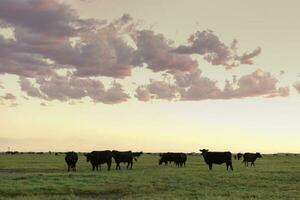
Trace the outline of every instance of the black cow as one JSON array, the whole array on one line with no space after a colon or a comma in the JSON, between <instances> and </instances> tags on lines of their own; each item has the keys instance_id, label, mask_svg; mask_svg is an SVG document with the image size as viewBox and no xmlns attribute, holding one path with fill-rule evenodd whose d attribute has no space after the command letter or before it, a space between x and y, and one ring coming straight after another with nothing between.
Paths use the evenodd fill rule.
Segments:
<instances>
[{"instance_id":1,"label":"black cow","mask_svg":"<svg viewBox=\"0 0 300 200\"><path fill-rule=\"evenodd\" d=\"M136 162L138 157L139 158L143 153L144 152L133 152L132 155L133 153L133 158Z\"/></svg>"},{"instance_id":2,"label":"black cow","mask_svg":"<svg viewBox=\"0 0 300 200\"><path fill-rule=\"evenodd\" d=\"M87 162L91 162L93 172L96 169L98 172L99 166L101 171L101 164L103 164L107 163L108 170L110 170L112 161L112 152L108 150L105 151L93 151L90 153L85 153L86 159Z\"/></svg>"},{"instance_id":3,"label":"black cow","mask_svg":"<svg viewBox=\"0 0 300 200\"><path fill-rule=\"evenodd\" d=\"M78 154L74 152L66 152L65 155L65 162L67 163L68 167L68 171L73 170L71 171L76 171L76 164L78 160Z\"/></svg>"},{"instance_id":4,"label":"black cow","mask_svg":"<svg viewBox=\"0 0 300 200\"><path fill-rule=\"evenodd\" d=\"M245 153L243 157L244 157L243 164L244 162L245 166L248 166L248 163L251 162L251 166L252 166L256 165L254 163L257 158L262 158L262 155L261 154L257 152L258 153Z\"/></svg>"},{"instance_id":5,"label":"black cow","mask_svg":"<svg viewBox=\"0 0 300 200\"><path fill-rule=\"evenodd\" d=\"M209 165L209 169L212 170L212 165L215 164L221 164L226 163L226 167L228 171L229 166L233 171L232 162L232 156L231 152L208 152L210 151L206 149L202 149L201 151L200 149L201 154L203 157L206 163L207 164Z\"/></svg>"},{"instance_id":6,"label":"black cow","mask_svg":"<svg viewBox=\"0 0 300 200\"><path fill-rule=\"evenodd\" d=\"M242 153L238 153L237 155L237 159L240 160L243 155Z\"/></svg>"},{"instance_id":7,"label":"black cow","mask_svg":"<svg viewBox=\"0 0 300 200\"><path fill-rule=\"evenodd\" d=\"M130 169L132 169L133 163L133 153L130 151L119 151L113 150L112 153L114 159L116 164L116 170L121 169L120 167L120 163L127 163L127 168L128 170L130 165Z\"/></svg>"},{"instance_id":8,"label":"black cow","mask_svg":"<svg viewBox=\"0 0 300 200\"><path fill-rule=\"evenodd\" d=\"M177 166L177 167L181 166L179 167L185 166L185 164L187 159L187 155L183 153L175 153L167 152L169 153L164 153L160 154L159 165L162 165L160 164L165 163L166 166L169 163L174 162Z\"/></svg>"}]
</instances>

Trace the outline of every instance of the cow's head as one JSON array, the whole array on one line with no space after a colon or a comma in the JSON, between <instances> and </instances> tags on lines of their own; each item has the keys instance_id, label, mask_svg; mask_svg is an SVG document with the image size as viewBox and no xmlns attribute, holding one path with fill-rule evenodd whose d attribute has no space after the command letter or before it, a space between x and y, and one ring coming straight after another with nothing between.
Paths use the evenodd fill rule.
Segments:
<instances>
[{"instance_id":1,"label":"cow's head","mask_svg":"<svg viewBox=\"0 0 300 200\"><path fill-rule=\"evenodd\" d=\"M206 153L210 150L206 149L202 149L202 151L200 148L201 155L206 155Z\"/></svg>"},{"instance_id":2,"label":"cow's head","mask_svg":"<svg viewBox=\"0 0 300 200\"><path fill-rule=\"evenodd\" d=\"M262 155L258 152L256 152L256 157L258 158L262 158Z\"/></svg>"},{"instance_id":3,"label":"cow's head","mask_svg":"<svg viewBox=\"0 0 300 200\"><path fill-rule=\"evenodd\" d=\"M91 153L85 153L83 154L86 158L86 161L89 162L91 158Z\"/></svg>"}]
</instances>

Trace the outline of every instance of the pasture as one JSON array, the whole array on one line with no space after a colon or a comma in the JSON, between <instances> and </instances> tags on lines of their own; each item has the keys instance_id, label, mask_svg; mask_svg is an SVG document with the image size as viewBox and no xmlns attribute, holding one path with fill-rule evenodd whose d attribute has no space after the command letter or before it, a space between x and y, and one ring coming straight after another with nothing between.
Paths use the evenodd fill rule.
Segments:
<instances>
[{"instance_id":1,"label":"pasture","mask_svg":"<svg viewBox=\"0 0 300 200\"><path fill-rule=\"evenodd\" d=\"M77 172L67 172L67 167L64 158L64 154L55 155L46 153L39 155L24 154L12 155L0 154L0 199L16 199L20 200L43 199L209 199L213 200L226 199L300 199L300 155L279 156L267 155L256 161L256 166L245 168L241 161L233 160L234 172L226 171L225 165L214 165L212 171L208 171L208 166L204 163L203 158L198 155L188 156L187 164L185 168L177 168L174 164L170 166L158 165L158 155L151 155L143 154L134 165L132 170L127 170L125 166L121 164L121 170L116 172L114 161L110 172L106 170L106 165L103 165L101 171L92 171L90 163L87 163L84 156L80 153L77 165Z\"/></svg>"}]
</instances>

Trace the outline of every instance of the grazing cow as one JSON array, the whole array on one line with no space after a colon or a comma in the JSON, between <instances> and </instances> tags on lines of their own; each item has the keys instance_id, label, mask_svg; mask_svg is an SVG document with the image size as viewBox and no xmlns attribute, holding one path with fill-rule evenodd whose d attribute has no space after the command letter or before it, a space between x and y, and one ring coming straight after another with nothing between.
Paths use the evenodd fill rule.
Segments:
<instances>
[{"instance_id":1,"label":"grazing cow","mask_svg":"<svg viewBox=\"0 0 300 200\"><path fill-rule=\"evenodd\" d=\"M257 152L258 153L245 153L243 157L244 157L243 164L244 162L245 166L248 166L248 163L251 162L251 166L252 166L256 165L254 163L257 158L262 158L262 155L261 154Z\"/></svg>"},{"instance_id":2,"label":"grazing cow","mask_svg":"<svg viewBox=\"0 0 300 200\"><path fill-rule=\"evenodd\" d=\"M177 166L178 167L186 166L185 165L187 159L187 155L183 153L173 153L167 152L169 153L164 153L160 154L159 165L162 165L160 164L165 163L166 166L169 163L174 162Z\"/></svg>"},{"instance_id":3,"label":"grazing cow","mask_svg":"<svg viewBox=\"0 0 300 200\"><path fill-rule=\"evenodd\" d=\"M86 161L91 163L93 172L96 169L98 172L99 166L101 171L101 164L102 164L106 163L109 171L110 170L112 161L112 152L108 150L105 151L93 151L90 153L85 153Z\"/></svg>"},{"instance_id":4,"label":"grazing cow","mask_svg":"<svg viewBox=\"0 0 300 200\"><path fill-rule=\"evenodd\" d=\"M215 164L221 164L226 163L226 167L228 171L229 166L233 171L232 161L232 157L231 152L208 152L210 151L206 149L202 149L201 151L200 149L201 154L203 157L206 163L207 164L209 165L209 169L212 170L212 165Z\"/></svg>"},{"instance_id":5,"label":"grazing cow","mask_svg":"<svg viewBox=\"0 0 300 200\"><path fill-rule=\"evenodd\" d=\"M120 167L120 163L127 163L127 168L128 170L130 165L130 169L132 169L133 163L133 153L130 151L119 151L113 150L112 153L114 159L116 164L116 170L121 169Z\"/></svg>"},{"instance_id":6,"label":"grazing cow","mask_svg":"<svg viewBox=\"0 0 300 200\"><path fill-rule=\"evenodd\" d=\"M78 160L78 154L72 151L73 152L66 152L65 155L65 162L67 163L68 167L68 171L73 170L71 171L76 171L76 164Z\"/></svg>"},{"instance_id":7,"label":"grazing cow","mask_svg":"<svg viewBox=\"0 0 300 200\"><path fill-rule=\"evenodd\" d=\"M133 154L133 158L136 162L137 160L143 153L144 152L142 152L135 152L131 153Z\"/></svg>"},{"instance_id":8,"label":"grazing cow","mask_svg":"<svg viewBox=\"0 0 300 200\"><path fill-rule=\"evenodd\" d=\"M240 160L242 158L243 154L242 153L238 153L237 155L237 159Z\"/></svg>"}]
</instances>

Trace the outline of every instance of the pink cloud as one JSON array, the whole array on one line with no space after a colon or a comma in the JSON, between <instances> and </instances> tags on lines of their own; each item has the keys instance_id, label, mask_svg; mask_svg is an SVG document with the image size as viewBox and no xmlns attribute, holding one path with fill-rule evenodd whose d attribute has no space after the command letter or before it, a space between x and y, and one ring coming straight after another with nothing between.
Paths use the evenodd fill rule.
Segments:
<instances>
[{"instance_id":1,"label":"pink cloud","mask_svg":"<svg viewBox=\"0 0 300 200\"><path fill-rule=\"evenodd\" d=\"M238 66L241 64L253 64L253 59L261 53L261 48L258 48L249 53L243 53L240 57L237 53L237 46L238 42L237 40L233 40L230 45L227 45L220 40L218 36L214 34L212 30L198 31L192 35L190 37L188 41L190 45L181 45L173 51L182 54L198 54L203 56L203 58L213 65L220 65L224 66L228 69Z\"/></svg>"}]
</instances>

